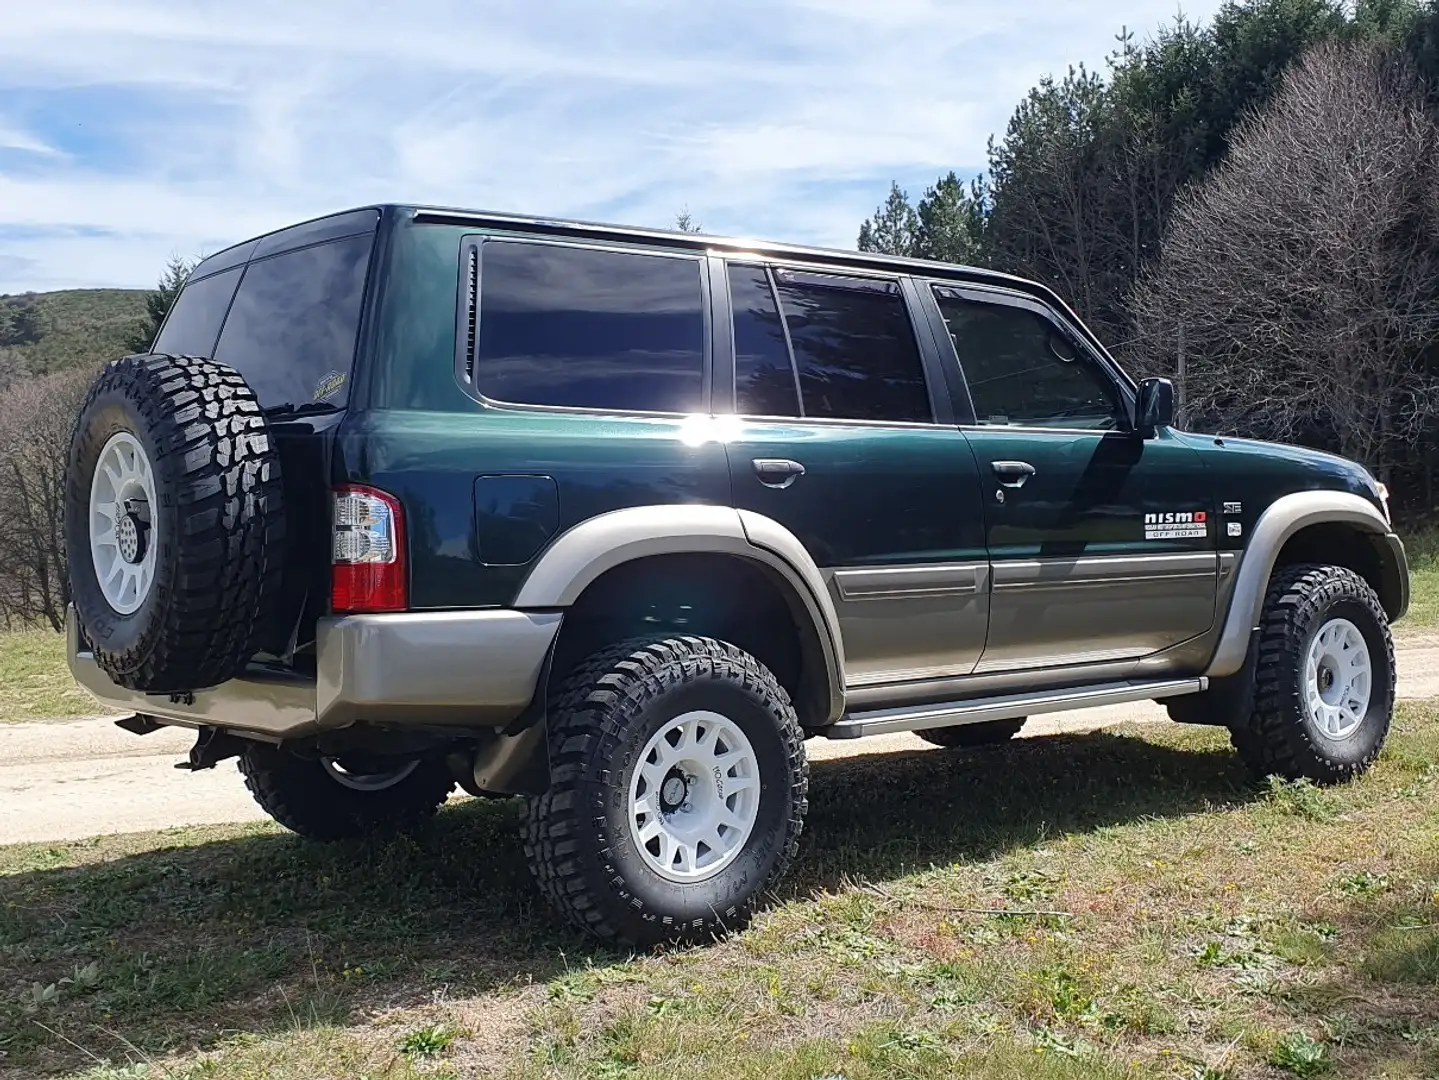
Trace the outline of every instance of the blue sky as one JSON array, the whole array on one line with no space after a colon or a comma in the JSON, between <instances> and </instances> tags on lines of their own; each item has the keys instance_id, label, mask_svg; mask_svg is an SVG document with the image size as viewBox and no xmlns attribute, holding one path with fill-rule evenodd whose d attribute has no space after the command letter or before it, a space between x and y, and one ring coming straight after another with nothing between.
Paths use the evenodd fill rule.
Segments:
<instances>
[{"instance_id":1,"label":"blue sky","mask_svg":"<svg viewBox=\"0 0 1439 1080\"><path fill-rule=\"evenodd\" d=\"M685 205L708 231L845 247L895 178L916 193L950 167L967 176L983 166L986 141L1040 76L1078 62L1100 64L1122 25L1145 35L1178 10L1165 0L727 0L710 4L652 0L558 0L505 2L282 0L43 0L9 5L0 21L0 293L86 286L150 286L169 255L194 256L304 217L374 201L427 202L667 227ZM1191 17L1208 18L1218 0L1200 0L1184 8Z\"/></svg>"}]
</instances>

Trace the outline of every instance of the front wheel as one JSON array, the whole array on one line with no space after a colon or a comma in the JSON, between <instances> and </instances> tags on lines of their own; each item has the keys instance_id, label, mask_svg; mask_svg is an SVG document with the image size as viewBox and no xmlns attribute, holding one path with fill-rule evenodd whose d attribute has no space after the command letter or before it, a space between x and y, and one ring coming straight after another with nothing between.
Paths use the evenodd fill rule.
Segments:
<instances>
[{"instance_id":1,"label":"front wheel","mask_svg":"<svg viewBox=\"0 0 1439 1080\"><path fill-rule=\"evenodd\" d=\"M766 667L738 648L709 638L687 637L648 642L628 642L601 651L580 665L556 693L550 716L551 788L528 802L523 843L536 881L555 908L574 925L596 937L633 946L702 941L745 925L793 860L807 805L808 770L801 729L789 698Z\"/></svg>"},{"instance_id":2,"label":"front wheel","mask_svg":"<svg viewBox=\"0 0 1439 1080\"><path fill-rule=\"evenodd\" d=\"M1272 580L1264 605L1259 634L1253 701L1248 715L1230 729L1234 745L1253 773L1330 783L1351 779L1366 770L1380 753L1390 727L1395 699L1396 669L1392 637L1384 610L1370 586L1353 571L1340 567L1307 565L1283 568Z\"/></svg>"}]
</instances>

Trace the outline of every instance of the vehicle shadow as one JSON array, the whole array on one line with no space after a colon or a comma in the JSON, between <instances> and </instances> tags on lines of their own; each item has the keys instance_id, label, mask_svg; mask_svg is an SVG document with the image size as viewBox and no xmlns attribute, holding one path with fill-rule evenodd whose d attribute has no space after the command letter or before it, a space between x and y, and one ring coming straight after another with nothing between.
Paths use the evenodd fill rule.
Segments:
<instances>
[{"instance_id":1,"label":"vehicle shadow","mask_svg":"<svg viewBox=\"0 0 1439 1080\"><path fill-rule=\"evenodd\" d=\"M138 851L77 866L28 868L0 877L0 1031L9 1033L0 1067L30 1074L79 1067L95 1054L115 1059L208 1045L222 1032L263 1032L313 1022L346 1023L374 1007L407 1006L552 978L566 971L623 959L559 925L533 889L515 836L516 800L464 800L447 808L424 835L324 846L270 833ZM982 750L881 754L814 763L802 854L779 899L803 897L850 880L885 881L919 868L988 857L1044 839L1152 817L1174 817L1251 795L1236 757L1224 750L1185 750L1122 734L1096 733L1025 740Z\"/></svg>"}]
</instances>

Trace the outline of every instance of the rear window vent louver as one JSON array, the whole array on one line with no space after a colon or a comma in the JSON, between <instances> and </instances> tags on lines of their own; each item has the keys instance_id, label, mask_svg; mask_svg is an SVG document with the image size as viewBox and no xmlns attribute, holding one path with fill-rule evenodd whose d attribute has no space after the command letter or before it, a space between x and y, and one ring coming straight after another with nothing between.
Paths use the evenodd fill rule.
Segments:
<instances>
[{"instance_id":1,"label":"rear window vent louver","mask_svg":"<svg viewBox=\"0 0 1439 1080\"><path fill-rule=\"evenodd\" d=\"M473 384L474 380L477 344L479 255L478 246L470 246L467 255L466 263L465 362L465 376L468 383Z\"/></svg>"}]
</instances>

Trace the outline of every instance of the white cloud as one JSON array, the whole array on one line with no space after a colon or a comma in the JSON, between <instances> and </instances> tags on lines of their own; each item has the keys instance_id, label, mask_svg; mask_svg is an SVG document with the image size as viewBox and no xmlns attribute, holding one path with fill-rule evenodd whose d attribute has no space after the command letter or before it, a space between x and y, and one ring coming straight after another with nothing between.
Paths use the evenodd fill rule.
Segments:
<instances>
[{"instance_id":1,"label":"white cloud","mask_svg":"<svg viewBox=\"0 0 1439 1080\"><path fill-rule=\"evenodd\" d=\"M775 0L738 0L722 5L679 5L656 0L522 2L279 0L49 0L7 12L0 44L0 204L0 292L90 284L149 285L168 254L196 253L316 213L371 201L416 201L664 225L686 204L707 229L845 246L894 178L920 188L943 170L982 166L986 138L1004 125L1020 94L1045 72L1103 60L1120 26L1149 28L1172 15L1171 0L1116 0L1106 7L1055 0ZM1219 0L1203 0L1189 14L1204 17Z\"/></svg>"}]
</instances>

